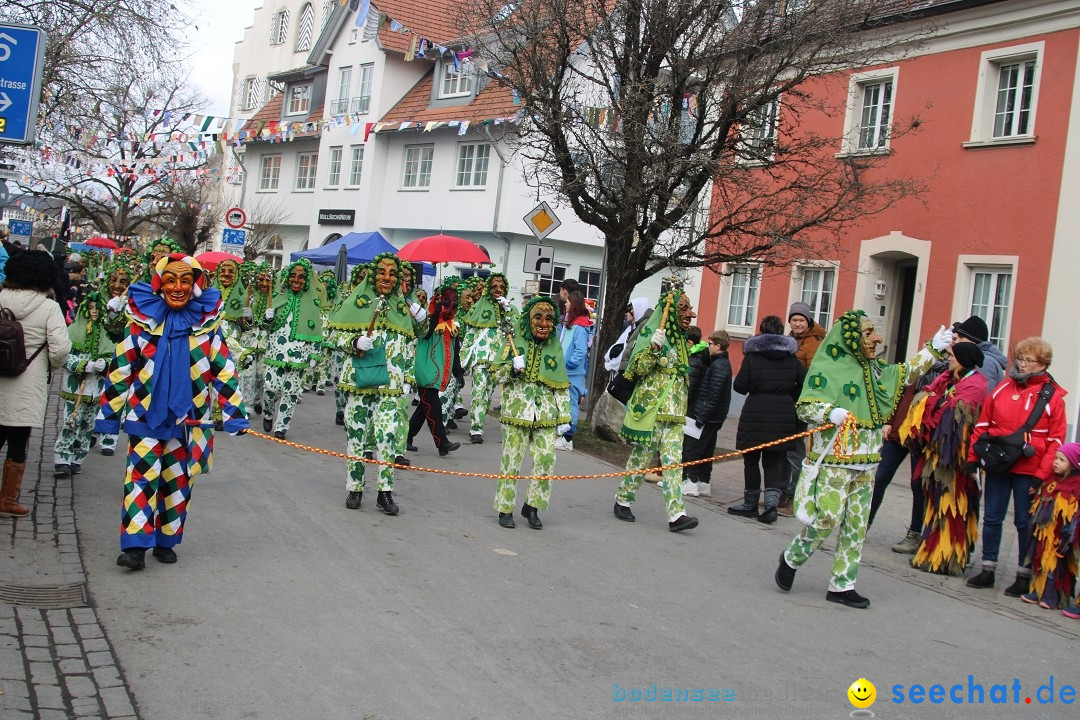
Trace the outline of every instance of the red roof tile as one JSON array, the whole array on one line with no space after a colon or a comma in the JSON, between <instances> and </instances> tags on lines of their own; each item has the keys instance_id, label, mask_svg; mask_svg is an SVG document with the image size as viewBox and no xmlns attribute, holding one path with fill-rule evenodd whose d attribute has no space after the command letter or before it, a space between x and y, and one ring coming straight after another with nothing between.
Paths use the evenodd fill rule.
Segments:
<instances>
[{"instance_id":1,"label":"red roof tile","mask_svg":"<svg viewBox=\"0 0 1080 720\"><path fill-rule=\"evenodd\" d=\"M401 23L413 33L390 32L388 22L379 28L378 38L383 50L405 53L409 46L413 34L445 46L460 37L456 19L461 11L461 3L456 0L378 0L374 4L377 10L386 14L391 19Z\"/></svg>"},{"instance_id":2,"label":"red roof tile","mask_svg":"<svg viewBox=\"0 0 1080 720\"><path fill-rule=\"evenodd\" d=\"M513 117L520 108L514 104L512 93L507 89L492 82L485 88L468 104L451 106L429 107L433 87L434 69L432 69L392 108L381 118L379 122L420 122L464 120L475 121Z\"/></svg>"}]
</instances>

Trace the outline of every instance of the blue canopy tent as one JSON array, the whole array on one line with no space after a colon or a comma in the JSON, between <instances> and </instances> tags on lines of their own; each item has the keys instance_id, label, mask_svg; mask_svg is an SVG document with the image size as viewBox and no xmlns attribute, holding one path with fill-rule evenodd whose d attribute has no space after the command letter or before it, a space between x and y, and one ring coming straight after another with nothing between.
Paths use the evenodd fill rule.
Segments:
<instances>
[{"instance_id":1,"label":"blue canopy tent","mask_svg":"<svg viewBox=\"0 0 1080 720\"><path fill-rule=\"evenodd\" d=\"M290 260L294 261L300 258L307 258L313 265L334 266L340 246L346 247L347 253L347 261L350 266L368 262L377 255L384 252L396 253L397 249L392 245L377 231L360 233L352 232L319 248L291 253Z\"/></svg>"}]
</instances>

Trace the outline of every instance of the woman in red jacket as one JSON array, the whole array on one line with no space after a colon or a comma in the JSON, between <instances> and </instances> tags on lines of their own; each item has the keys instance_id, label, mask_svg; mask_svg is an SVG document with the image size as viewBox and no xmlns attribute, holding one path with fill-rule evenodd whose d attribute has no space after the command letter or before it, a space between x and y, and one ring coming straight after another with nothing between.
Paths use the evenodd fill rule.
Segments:
<instances>
[{"instance_id":1,"label":"woman in red jacket","mask_svg":"<svg viewBox=\"0 0 1080 720\"><path fill-rule=\"evenodd\" d=\"M1021 428L1027 420L1045 383L1053 383L1055 391L1032 429L1029 443L1035 454L1022 458L1007 472L999 474L988 473L986 477L983 528L982 572L968 580L967 585L974 588L993 588L1003 525L1011 494L1014 502L1014 524L1017 530L1019 564L1016 581L1003 592L1015 598L1028 591L1031 570L1026 559L1031 538L1031 494L1051 477L1055 454L1064 441L1067 430L1064 401L1065 392L1047 372L1052 360L1052 348L1044 339L1033 337L1020 341L1015 348L1015 365L987 398L968 446L968 469L974 468L978 460L974 448L983 433L997 436L1009 434Z\"/></svg>"}]
</instances>

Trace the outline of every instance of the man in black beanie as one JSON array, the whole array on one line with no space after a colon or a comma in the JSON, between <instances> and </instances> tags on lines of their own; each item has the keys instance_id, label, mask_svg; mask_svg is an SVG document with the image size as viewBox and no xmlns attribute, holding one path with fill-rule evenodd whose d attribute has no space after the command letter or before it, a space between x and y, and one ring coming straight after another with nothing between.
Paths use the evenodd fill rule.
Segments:
<instances>
[{"instance_id":1,"label":"man in black beanie","mask_svg":"<svg viewBox=\"0 0 1080 720\"><path fill-rule=\"evenodd\" d=\"M988 392L992 391L1004 378L1008 362L1006 357L1000 350L997 345L989 341L989 331L986 322L976 314L963 321L954 323L953 328L956 339L956 343L969 342L976 344L984 356L984 360L978 365L977 370L987 379L988 387Z\"/></svg>"}]
</instances>

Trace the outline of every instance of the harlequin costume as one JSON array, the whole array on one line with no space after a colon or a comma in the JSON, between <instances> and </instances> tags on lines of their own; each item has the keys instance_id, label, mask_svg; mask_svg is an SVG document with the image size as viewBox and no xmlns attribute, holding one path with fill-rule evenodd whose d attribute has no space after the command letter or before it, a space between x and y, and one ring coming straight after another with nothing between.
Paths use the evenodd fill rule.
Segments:
<instances>
[{"instance_id":1,"label":"harlequin costume","mask_svg":"<svg viewBox=\"0 0 1080 720\"><path fill-rule=\"evenodd\" d=\"M122 342L118 347L102 394L95 430L115 434L122 426L129 438L120 541L122 552L116 564L135 570L142 569L145 548L154 548L154 555L162 562L176 562L173 547L181 542L193 477L212 468L213 426L210 414L210 389L215 390L224 415L224 427L227 432L242 433L249 427L238 389L233 363L220 329L221 295L214 289L201 289L202 270L195 259L176 253L159 260L151 284L135 283L129 288L128 313L132 321ZM195 284L186 300L178 300L171 290L170 276L180 277L190 270Z\"/></svg>"},{"instance_id":2,"label":"harlequin costume","mask_svg":"<svg viewBox=\"0 0 1080 720\"><path fill-rule=\"evenodd\" d=\"M953 347L958 361L964 356L966 364L962 364L962 375L959 379L950 371L943 372L922 392L917 395L899 431L901 441L915 440L919 452L914 475L922 482L925 501L924 519L921 540L911 565L925 571L947 575L961 575L967 566L978 536L978 513L980 493L976 479L964 470L970 436L978 419L987 390L986 377L977 371L984 355L974 343L959 343Z\"/></svg>"},{"instance_id":3,"label":"harlequin costume","mask_svg":"<svg viewBox=\"0 0 1080 720\"><path fill-rule=\"evenodd\" d=\"M952 332L943 328L926 347L905 363L891 366L872 356L881 339L873 323L862 310L845 311L825 337L810 366L797 407L798 417L813 428L832 422L840 426L839 444L833 442L834 431L813 433L809 455L801 473L794 502L795 515L807 524L781 555L775 577L778 586L789 591L796 572L838 527L838 536L827 600L862 609L869 606L869 600L854 591L867 524L873 479L883 441L882 427L894 410L904 387L918 380L943 355L942 350L951 343ZM820 470L815 477L814 466L820 458Z\"/></svg>"},{"instance_id":4,"label":"harlequin costume","mask_svg":"<svg viewBox=\"0 0 1080 720\"><path fill-rule=\"evenodd\" d=\"M526 451L532 451L534 476L552 476L555 468L555 442L559 430L567 431L570 420L570 383L564 363L562 347L554 330L558 315L555 302L542 295L528 301L518 321L512 348L508 345L494 369L495 379L502 387L501 411L502 437L502 460L500 473L509 477L498 480L494 507L499 513L500 526L514 528L513 513L515 506L517 480ZM533 529L542 528L537 511L548 509L552 482L546 479L531 479L521 514Z\"/></svg>"},{"instance_id":5,"label":"harlequin costume","mask_svg":"<svg viewBox=\"0 0 1080 720\"><path fill-rule=\"evenodd\" d=\"M630 509L644 476L641 470L650 467L655 454L659 453L661 465L680 464L689 385L688 380L689 368L685 330L678 315L679 304L689 302L681 290L675 289L661 296L656 308L638 336L625 372L627 379L637 382L627 405L628 410L620 434L632 444L625 475L615 495L615 516L622 520L634 522L635 518ZM697 527L698 521L686 514L681 491L681 469L670 468L663 471L660 485L669 521L669 529L676 532ZM663 342L653 344L660 335Z\"/></svg>"},{"instance_id":6,"label":"harlequin costume","mask_svg":"<svg viewBox=\"0 0 1080 720\"><path fill-rule=\"evenodd\" d=\"M460 443L450 442L446 435L443 410L440 397L454 378L457 355L459 327L454 318L457 307L457 290L448 284L437 289L431 304L430 312L425 322L421 323L420 336L416 342L414 372L420 401L409 422L408 433L408 442L410 446L426 420L439 453L444 456L459 447Z\"/></svg>"},{"instance_id":7,"label":"harlequin costume","mask_svg":"<svg viewBox=\"0 0 1080 720\"><path fill-rule=\"evenodd\" d=\"M507 286L505 276L500 273L492 273L487 279L487 289L481 297L475 301L463 318L464 332L462 340L462 367L472 374L473 382L470 412L470 439L475 443L482 443L484 423L495 387L491 372L492 365L500 359L511 337L511 331L516 319L516 310L505 303L500 302L492 292L493 281L501 280L504 293Z\"/></svg>"},{"instance_id":8,"label":"harlequin costume","mask_svg":"<svg viewBox=\"0 0 1080 720\"><path fill-rule=\"evenodd\" d=\"M302 258L290 264L283 272L282 284L264 318L272 311L272 317L267 318L269 323L265 381L264 430L274 432L276 437L283 438L288 431L297 401L302 391L304 373L317 362L323 338L323 326L316 294L314 272L309 261ZM299 291L292 289L290 279L296 269L303 270L303 285Z\"/></svg>"},{"instance_id":9,"label":"harlequin costume","mask_svg":"<svg viewBox=\"0 0 1080 720\"><path fill-rule=\"evenodd\" d=\"M1063 608L1063 614L1074 619L1080 618L1080 599L1077 595L1076 581L1080 559L1080 469L1080 443L1065 443L1057 450L1068 462L1067 474L1063 476L1054 471L1049 481L1040 484L1032 503L1032 523L1033 537L1028 557L1032 567L1031 592L1020 597L1026 602L1039 605L1045 608Z\"/></svg>"},{"instance_id":10,"label":"harlequin costume","mask_svg":"<svg viewBox=\"0 0 1080 720\"><path fill-rule=\"evenodd\" d=\"M104 328L104 303L96 291L85 295L68 330L72 348L64 363L60 395L64 402L64 420L54 444L54 461L56 477L64 477L79 473L81 465L89 451L106 368L115 353L116 345L109 337Z\"/></svg>"},{"instance_id":11,"label":"harlequin costume","mask_svg":"<svg viewBox=\"0 0 1080 720\"><path fill-rule=\"evenodd\" d=\"M400 260L391 253L382 253L372 260L364 280L356 287L330 320L331 342L347 356L338 387L346 394L345 422L348 454L356 456L371 450L375 459L392 462L406 450L407 427L402 409L403 396L413 382L413 358L407 353L413 338L413 320L400 289ZM350 510L360 508L365 487L365 462L349 460L346 505ZM396 515L398 508L393 498L394 467L380 464L378 472L378 494L376 504L385 514Z\"/></svg>"}]
</instances>

